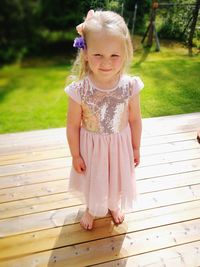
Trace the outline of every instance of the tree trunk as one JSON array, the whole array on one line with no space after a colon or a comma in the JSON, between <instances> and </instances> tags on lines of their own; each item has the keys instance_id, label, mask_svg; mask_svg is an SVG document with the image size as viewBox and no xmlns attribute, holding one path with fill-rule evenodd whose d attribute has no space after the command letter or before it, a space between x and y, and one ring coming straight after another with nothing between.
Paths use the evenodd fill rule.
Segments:
<instances>
[{"instance_id":1,"label":"tree trunk","mask_svg":"<svg viewBox=\"0 0 200 267\"><path fill-rule=\"evenodd\" d=\"M192 55L193 38L193 37L195 30L197 20L198 16L198 14L200 6L200 0L196 0L196 4L194 9L193 12L193 17L191 25L190 30L188 41L189 56L190 55Z\"/></svg>"}]
</instances>

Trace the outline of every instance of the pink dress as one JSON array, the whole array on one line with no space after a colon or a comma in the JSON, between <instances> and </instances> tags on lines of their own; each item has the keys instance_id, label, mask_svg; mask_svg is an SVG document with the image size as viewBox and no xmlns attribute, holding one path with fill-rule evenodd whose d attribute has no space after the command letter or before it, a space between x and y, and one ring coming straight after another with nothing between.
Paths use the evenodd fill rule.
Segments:
<instances>
[{"instance_id":1,"label":"pink dress","mask_svg":"<svg viewBox=\"0 0 200 267\"><path fill-rule=\"evenodd\" d=\"M82 81L72 83L63 90L75 101L81 105L82 109L82 123L80 131L80 153L86 165L86 170L84 174L78 174L72 166L70 177L69 189L81 193L90 213L94 216L105 216L109 210L116 210L119 206L123 211L132 210L136 196L136 182L134 168L134 160L131 136L131 132L128 121L129 113L129 108L128 104L130 99L142 89L144 85L140 78L135 76L131 77L127 75L122 75L116 87L108 90L103 90L94 86L87 75Z\"/></svg>"}]
</instances>

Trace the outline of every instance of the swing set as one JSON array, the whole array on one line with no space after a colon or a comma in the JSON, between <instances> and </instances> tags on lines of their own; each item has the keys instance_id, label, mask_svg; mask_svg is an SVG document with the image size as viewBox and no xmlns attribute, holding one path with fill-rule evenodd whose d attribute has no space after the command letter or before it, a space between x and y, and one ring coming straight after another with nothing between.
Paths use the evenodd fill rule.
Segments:
<instances>
[{"instance_id":1,"label":"swing set","mask_svg":"<svg viewBox=\"0 0 200 267\"><path fill-rule=\"evenodd\" d=\"M190 31L188 41L188 46L191 50L192 46L192 41L198 16L199 9L200 5L200 0L196 0L196 4L188 4L168 3L158 3L158 1L154 0L153 0L151 13L150 20L149 24L146 30L142 39L141 43L144 43L146 37L148 38L147 42L147 46L150 47L152 46L153 42L153 37L155 37L156 45L156 51L160 51L160 45L158 36L156 28L156 11L160 8L165 8L177 6L189 6L193 7L193 11L191 16L188 21L183 32L183 34L184 34L186 30L190 25ZM136 16L134 12L134 17ZM135 10L137 10L136 7Z\"/></svg>"}]
</instances>

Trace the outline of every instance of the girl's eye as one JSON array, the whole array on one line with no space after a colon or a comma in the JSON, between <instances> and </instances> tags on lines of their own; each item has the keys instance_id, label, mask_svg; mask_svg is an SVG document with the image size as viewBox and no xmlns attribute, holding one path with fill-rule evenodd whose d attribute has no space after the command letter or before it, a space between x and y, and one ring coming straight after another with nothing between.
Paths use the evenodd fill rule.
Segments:
<instances>
[{"instance_id":1,"label":"girl's eye","mask_svg":"<svg viewBox=\"0 0 200 267\"><path fill-rule=\"evenodd\" d=\"M102 55L100 54L94 54L95 57L100 57Z\"/></svg>"},{"instance_id":2,"label":"girl's eye","mask_svg":"<svg viewBox=\"0 0 200 267\"><path fill-rule=\"evenodd\" d=\"M114 54L110 57L119 57L119 55L115 54Z\"/></svg>"}]
</instances>

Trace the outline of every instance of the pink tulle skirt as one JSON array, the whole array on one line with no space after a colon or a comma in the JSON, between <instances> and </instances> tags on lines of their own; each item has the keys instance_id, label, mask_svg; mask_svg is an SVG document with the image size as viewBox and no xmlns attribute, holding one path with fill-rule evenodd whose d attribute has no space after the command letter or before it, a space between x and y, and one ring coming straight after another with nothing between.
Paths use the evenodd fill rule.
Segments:
<instances>
[{"instance_id":1,"label":"pink tulle skirt","mask_svg":"<svg viewBox=\"0 0 200 267\"><path fill-rule=\"evenodd\" d=\"M86 170L84 174L78 174L72 166L70 177L69 190L73 190L75 192L79 192L79 196L83 196L84 202L93 216L106 216L108 209L113 210L120 208L125 211L132 210L136 196L136 186L134 166L134 161L131 137L131 131L129 125L119 133L116 133L105 135L90 132L83 128L81 128L80 135L80 151L86 165Z\"/></svg>"}]
</instances>

